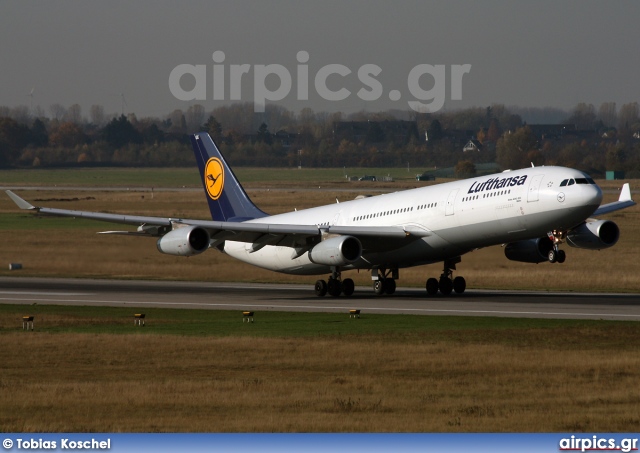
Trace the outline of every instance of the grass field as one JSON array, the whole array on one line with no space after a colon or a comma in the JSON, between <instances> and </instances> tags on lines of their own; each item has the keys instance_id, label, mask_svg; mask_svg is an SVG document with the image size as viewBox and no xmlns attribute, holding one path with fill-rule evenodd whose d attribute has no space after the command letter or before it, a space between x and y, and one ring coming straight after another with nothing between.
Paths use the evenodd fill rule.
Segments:
<instances>
[{"instance_id":1,"label":"grass field","mask_svg":"<svg viewBox=\"0 0 640 453\"><path fill-rule=\"evenodd\" d=\"M103 235L96 235L97 231L128 228L98 222L58 218L40 218L18 210L8 197L2 196L0 200L0 232L3 238L3 247L0 251L0 275L198 280L205 281L229 281L313 283L317 277L299 277L273 273L246 265L214 250L188 259L159 254L153 239ZM601 251L589 251L567 247L567 262L561 265L517 263L507 260L499 246L479 250L465 255L457 273L465 277L470 288L534 289L547 290L636 292L640 290L640 261L636 259L640 251L640 207L635 207L605 216L621 227L621 239L615 247ZM209 218L209 212L203 195L199 190L188 192L156 192L152 198L149 193L132 190L98 192L48 191L19 191L20 195L35 204L61 208L189 218ZM258 206L270 213L280 213L295 208L299 209L351 199L364 191L296 189L249 189L249 194ZM399 285L423 287L426 278L440 275L441 265L433 265L401 270ZM371 285L367 273L348 272L358 285ZM7 269L10 262L22 263L25 267L18 274ZM616 194L606 194L606 202L616 198Z\"/></svg>"},{"instance_id":2,"label":"grass field","mask_svg":"<svg viewBox=\"0 0 640 453\"><path fill-rule=\"evenodd\" d=\"M480 432L563 431L578 432L637 431L640 367L638 351L639 323L623 322L368 315L356 321L337 314L261 313L254 324L242 323L237 312L147 309L147 328L133 327L133 309L0 305L0 429L6 432L275 432L418 432L429 431ZM317 279L286 276L250 267L214 251L186 259L158 254L154 240L95 234L114 225L70 219L41 218L19 211L7 197L0 197L0 275L280 282L310 283ZM640 208L636 207L606 216L621 227L621 240L614 248L598 252L567 248L567 262L561 265L516 263L506 260L499 246L466 254L457 269L471 288L495 288L582 291L640 291ZM150 193L126 188L142 170L127 170L120 191L20 191L20 195L37 205L66 208L189 218L207 218L209 214L201 191ZM255 180L247 184L251 198L267 212L276 213L354 198L370 189L390 190L415 186L415 181L382 184L356 183L309 174L304 182L294 178L286 182L273 171L254 169ZM440 275L440 265L401 270L400 285L423 286L427 277ZM52 179L39 178L43 185L112 186L110 178L59 180L61 173ZM189 186L176 174L149 172L147 187L159 181L173 187ZM36 332L21 332L21 317L26 314L36 315ZM368 275L350 272L357 284L370 284ZM28 181L10 183L0 171L0 185L31 185ZM11 272L7 269L8 262L22 262L24 270ZM605 188L619 187L621 182L611 182Z\"/></svg>"},{"instance_id":3,"label":"grass field","mask_svg":"<svg viewBox=\"0 0 640 453\"><path fill-rule=\"evenodd\" d=\"M637 431L638 422L640 358L637 354L639 323L518 319L368 315L354 321L343 314L260 313L254 324L243 323L239 312L147 309L147 327L133 327L133 308L75 307L0 305L0 360L2 364L0 426L4 432L199 432L401 432L446 431L483 432L561 431L582 432ZM36 312L36 331L21 332L19 322L26 309Z\"/></svg>"}]
</instances>

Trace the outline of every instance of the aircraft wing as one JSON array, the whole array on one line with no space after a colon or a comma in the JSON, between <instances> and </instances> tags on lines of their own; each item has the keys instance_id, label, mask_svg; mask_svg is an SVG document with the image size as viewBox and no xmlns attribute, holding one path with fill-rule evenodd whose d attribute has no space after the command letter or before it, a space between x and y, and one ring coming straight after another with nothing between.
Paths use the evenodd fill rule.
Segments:
<instances>
[{"instance_id":1,"label":"aircraft wing","mask_svg":"<svg viewBox=\"0 0 640 453\"><path fill-rule=\"evenodd\" d=\"M631 195L630 187L628 183L625 183L622 188L618 201L606 204L599 207L591 216L597 216L608 213L627 208L635 205L636 203L632 200Z\"/></svg>"},{"instance_id":2,"label":"aircraft wing","mask_svg":"<svg viewBox=\"0 0 640 453\"><path fill-rule=\"evenodd\" d=\"M34 206L8 189L7 194L20 209L34 211L41 215L79 218L139 226L137 231L105 231L100 234L112 234L158 237L170 231L174 225L189 225L201 227L207 230L214 245L225 240L253 243L256 251L267 245L298 247L317 243L306 238L320 237L322 233L354 236L360 240L365 250L380 250L397 245L397 241L414 240L431 234L422 228L411 226L357 226L328 226L281 224L268 223L266 217L260 222L232 222L129 215L39 207ZM379 241L383 237L387 241Z\"/></svg>"},{"instance_id":3,"label":"aircraft wing","mask_svg":"<svg viewBox=\"0 0 640 453\"><path fill-rule=\"evenodd\" d=\"M171 226L171 219L167 218L163 218L142 216L133 216L118 214L112 214L86 211L68 210L51 208L39 207L34 206L11 191L6 189L7 195L13 200L20 209L33 211L42 215L81 218L96 220L114 223L131 224L151 224L161 226Z\"/></svg>"}]
</instances>

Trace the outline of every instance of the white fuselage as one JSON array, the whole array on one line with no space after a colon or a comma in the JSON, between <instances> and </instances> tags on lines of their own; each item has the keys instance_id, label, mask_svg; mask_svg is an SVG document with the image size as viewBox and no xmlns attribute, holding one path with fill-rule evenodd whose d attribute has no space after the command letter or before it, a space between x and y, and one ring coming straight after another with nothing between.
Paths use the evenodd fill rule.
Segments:
<instances>
[{"instance_id":1,"label":"white fuselage","mask_svg":"<svg viewBox=\"0 0 640 453\"><path fill-rule=\"evenodd\" d=\"M533 167L520 170L506 172L366 198L271 216L250 221L258 223L330 226L394 226L425 233L421 238L382 252L364 249L361 260L342 269L370 269L380 267L399 268L432 263L456 257L475 249L493 245L543 237L550 231L568 229L586 220L598 207L602 199L602 192L596 184L576 184L560 187L561 181L573 178L585 179L585 175L577 170L560 167ZM329 267L312 263L307 254L293 259L291 247L267 246L251 254L251 244L227 241L223 249L229 255L253 265L280 272L296 274L323 274L329 271Z\"/></svg>"}]
</instances>

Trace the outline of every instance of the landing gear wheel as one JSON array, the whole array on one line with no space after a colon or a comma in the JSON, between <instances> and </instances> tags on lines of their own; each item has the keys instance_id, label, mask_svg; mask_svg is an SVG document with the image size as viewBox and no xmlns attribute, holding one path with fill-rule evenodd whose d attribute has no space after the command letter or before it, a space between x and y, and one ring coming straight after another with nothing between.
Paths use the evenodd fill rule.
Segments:
<instances>
[{"instance_id":1,"label":"landing gear wheel","mask_svg":"<svg viewBox=\"0 0 640 453\"><path fill-rule=\"evenodd\" d=\"M338 280L331 278L328 282L328 286L327 290L330 296L334 297L338 297L340 294L342 290L341 286L341 282Z\"/></svg>"},{"instance_id":2,"label":"landing gear wheel","mask_svg":"<svg viewBox=\"0 0 640 453\"><path fill-rule=\"evenodd\" d=\"M429 278L426 282L426 290L428 295L432 296L437 294L438 290L438 280L434 278Z\"/></svg>"},{"instance_id":3,"label":"landing gear wheel","mask_svg":"<svg viewBox=\"0 0 640 453\"><path fill-rule=\"evenodd\" d=\"M327 291L327 283L323 280L317 280L315 284L315 292L318 297L323 297L326 295Z\"/></svg>"},{"instance_id":4,"label":"landing gear wheel","mask_svg":"<svg viewBox=\"0 0 640 453\"><path fill-rule=\"evenodd\" d=\"M376 295L383 295L385 292L385 280L383 279L379 279L373 282L373 288Z\"/></svg>"},{"instance_id":5,"label":"landing gear wheel","mask_svg":"<svg viewBox=\"0 0 640 453\"><path fill-rule=\"evenodd\" d=\"M548 238L553 242L553 247L548 253L548 261L551 263L564 263L566 259L566 253L562 250L559 249L560 245L566 242L568 232L564 230L554 230L547 233Z\"/></svg>"},{"instance_id":6,"label":"landing gear wheel","mask_svg":"<svg viewBox=\"0 0 640 453\"><path fill-rule=\"evenodd\" d=\"M348 278L342 281L342 293L346 296L350 296L354 293L355 285L353 280L349 278Z\"/></svg>"},{"instance_id":7,"label":"landing gear wheel","mask_svg":"<svg viewBox=\"0 0 640 453\"><path fill-rule=\"evenodd\" d=\"M384 282L384 290L385 294L390 295L394 294L396 289L396 284L395 279L391 278L387 278Z\"/></svg>"},{"instance_id":8,"label":"landing gear wheel","mask_svg":"<svg viewBox=\"0 0 640 453\"><path fill-rule=\"evenodd\" d=\"M439 288L440 292L444 295L450 295L453 289L453 284L451 279L447 277L444 277L440 279L439 284Z\"/></svg>"},{"instance_id":9,"label":"landing gear wheel","mask_svg":"<svg viewBox=\"0 0 640 453\"><path fill-rule=\"evenodd\" d=\"M466 282L464 278L460 276L454 278L453 283L453 289L455 293L460 294L464 292L466 288Z\"/></svg>"}]
</instances>

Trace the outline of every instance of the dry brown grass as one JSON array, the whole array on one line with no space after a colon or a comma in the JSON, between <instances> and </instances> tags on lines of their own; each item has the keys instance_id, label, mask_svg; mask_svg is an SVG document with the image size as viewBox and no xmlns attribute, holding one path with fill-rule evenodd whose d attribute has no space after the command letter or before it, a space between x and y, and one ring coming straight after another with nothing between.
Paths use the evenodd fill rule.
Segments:
<instances>
[{"instance_id":1,"label":"dry brown grass","mask_svg":"<svg viewBox=\"0 0 640 453\"><path fill-rule=\"evenodd\" d=\"M514 346L490 342L433 340L429 335L407 338L361 337L300 339L202 338L138 335L107 335L24 333L3 334L0 421L3 432L116 431L310 432L535 431L636 431L640 418L637 411L640 398L637 382L640 359L634 350L612 352L606 348L568 347L554 343L542 346L535 333L529 346ZM566 341L579 344L581 336L590 332L574 331ZM526 330L507 334L526 338L531 333Z\"/></svg>"},{"instance_id":2,"label":"dry brown grass","mask_svg":"<svg viewBox=\"0 0 640 453\"><path fill-rule=\"evenodd\" d=\"M429 335L273 339L236 337L214 338L138 335L66 334L3 332L0 353L0 430L22 432L93 431L204 431L277 432L388 431L636 431L639 421L637 338L621 328L602 333L584 328L552 333L540 330L498 331L482 336L469 331L436 337ZM25 264L24 275L302 282L316 279L291 277L249 267L215 251L187 259L158 254L153 240L95 235L100 227L60 220L62 227L43 229L3 229L1 260ZM600 252L569 249L565 265L530 265L506 261L499 246L465 255L459 269L471 287L639 291L640 209L636 207L607 216L619 224L623 235L617 247ZM97 200L35 203L59 207L155 215L208 218L206 204L200 192L145 194L124 191L113 193L91 193ZM282 212L293 206L301 208L353 198L356 194L288 190L251 192L256 203L270 213ZM439 265L402 270L400 284L422 285L426 277L440 274ZM86 197L87 192L23 193L26 199ZM14 213L17 209L5 198L0 196L0 213ZM352 273L359 283L369 284L368 275ZM51 317L61 327L74 320ZM25 225L42 221L25 215ZM12 275L1 262L0 275Z\"/></svg>"},{"instance_id":3,"label":"dry brown grass","mask_svg":"<svg viewBox=\"0 0 640 453\"><path fill-rule=\"evenodd\" d=\"M21 230L17 228L3 231L3 250L0 260L24 263L20 276L59 276L201 280L312 283L317 278L289 276L266 271L241 263L215 251L189 258L170 257L157 252L154 239L146 239L96 235L95 231L128 228L115 225L94 223L87 226L79 221L69 226L69 220L59 220L61 228ZM568 253L567 262L561 265L515 263L504 258L502 247L491 247L465 255L458 269L459 275L464 275L470 288L499 288L584 291L640 291L640 281L640 207L635 207L605 216L618 223L621 229L621 239L615 247L601 251L587 251L565 247ZM207 218L209 214L202 192L157 192L152 200L148 192L62 192L21 192L27 200L95 196L95 200L68 202L41 201L33 203L55 207L191 218ZM286 190L253 190L250 194L256 203L267 212L275 213L335 202L336 196L341 200L353 199L359 193ZM439 275L442 267L438 265L401 270L401 285L423 286L426 278ZM16 213L16 207L5 197L0 197L0 213ZM357 284L370 285L370 280L366 273L350 272ZM25 214L24 226L34 226L40 221ZM0 263L0 275L12 275L5 264ZM614 199L615 195L607 195L607 201Z\"/></svg>"}]
</instances>

